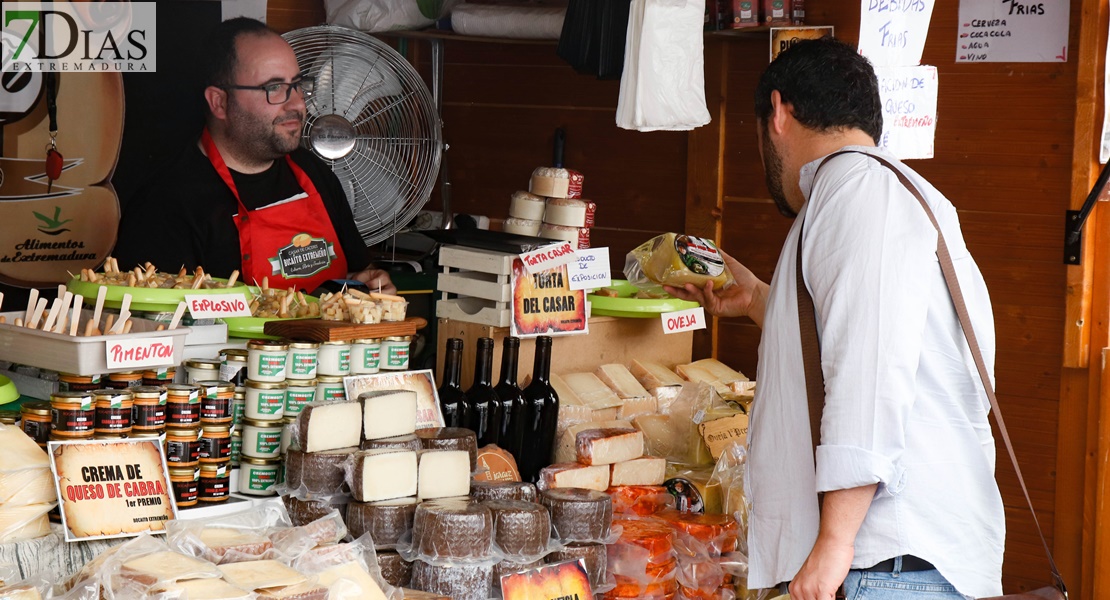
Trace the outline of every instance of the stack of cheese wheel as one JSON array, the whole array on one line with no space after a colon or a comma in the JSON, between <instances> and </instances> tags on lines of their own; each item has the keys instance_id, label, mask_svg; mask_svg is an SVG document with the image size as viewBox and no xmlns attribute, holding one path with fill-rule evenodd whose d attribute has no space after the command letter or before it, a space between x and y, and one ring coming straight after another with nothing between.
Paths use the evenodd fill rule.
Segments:
<instances>
[{"instance_id":1,"label":"stack of cheese wheel","mask_svg":"<svg viewBox=\"0 0 1110 600\"><path fill-rule=\"evenodd\" d=\"M509 217L504 224L504 230L509 233L540 237L570 242L577 249L590 248L590 229L593 225L596 206L592 201L581 199L584 177L578 171L562 168L539 167L531 175L528 191L515 191L510 199Z\"/></svg>"},{"instance_id":2,"label":"stack of cheese wheel","mask_svg":"<svg viewBox=\"0 0 1110 600\"><path fill-rule=\"evenodd\" d=\"M605 600L621 598L638 598L661 599L674 597L679 587L677 554L674 548L674 530L663 521L623 519L614 522L614 526L622 528L619 540L607 547L607 568L615 579L616 587L604 595Z\"/></svg>"},{"instance_id":3,"label":"stack of cheese wheel","mask_svg":"<svg viewBox=\"0 0 1110 600\"><path fill-rule=\"evenodd\" d=\"M545 198L525 191L515 191L510 198L509 217L503 225L504 231L514 234L532 236L539 236L541 225L545 210Z\"/></svg>"},{"instance_id":4,"label":"stack of cheese wheel","mask_svg":"<svg viewBox=\"0 0 1110 600\"><path fill-rule=\"evenodd\" d=\"M711 600L727 596L733 589L732 577L719 565L722 554L737 550L739 543L739 524L732 516L725 514L703 514L682 512L675 510L665 510L658 513L655 517L667 523L679 534L694 539L697 544L687 541L686 546L695 553L680 553L678 557L679 579L679 589L685 598Z\"/></svg>"}]
</instances>

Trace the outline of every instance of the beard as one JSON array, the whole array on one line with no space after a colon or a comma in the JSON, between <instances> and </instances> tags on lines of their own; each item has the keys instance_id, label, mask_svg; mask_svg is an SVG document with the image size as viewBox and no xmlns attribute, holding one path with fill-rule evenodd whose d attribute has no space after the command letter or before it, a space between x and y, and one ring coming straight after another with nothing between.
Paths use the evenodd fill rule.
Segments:
<instances>
[{"instance_id":1,"label":"beard","mask_svg":"<svg viewBox=\"0 0 1110 600\"><path fill-rule=\"evenodd\" d=\"M763 124L764 129L761 138L761 148L765 174L765 182L772 199L781 214L789 218L797 217L797 212L791 208L787 200L782 182L783 172L782 158L774 144L770 141L766 124Z\"/></svg>"},{"instance_id":2,"label":"beard","mask_svg":"<svg viewBox=\"0 0 1110 600\"><path fill-rule=\"evenodd\" d=\"M298 111L288 111L269 121L249 111L232 101L229 106L228 130L229 138L234 141L245 158L260 162L276 160L295 150L300 144L300 129L290 132L281 131L277 129L278 124L295 119L303 125L305 115Z\"/></svg>"}]
</instances>

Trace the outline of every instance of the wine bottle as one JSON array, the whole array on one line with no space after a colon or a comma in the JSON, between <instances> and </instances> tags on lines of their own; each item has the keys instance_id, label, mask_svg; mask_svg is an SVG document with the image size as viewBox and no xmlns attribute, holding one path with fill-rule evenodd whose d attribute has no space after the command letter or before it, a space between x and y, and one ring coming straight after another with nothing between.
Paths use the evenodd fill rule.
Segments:
<instances>
[{"instance_id":1,"label":"wine bottle","mask_svg":"<svg viewBox=\"0 0 1110 600\"><path fill-rule=\"evenodd\" d=\"M535 482L541 469L549 465L553 454L556 430L558 422L559 402L558 395L550 384L550 373L552 354L552 337L542 336L536 339L535 359L531 382L523 391L527 409L527 421L524 434L526 440L522 447L524 465L521 469L522 480Z\"/></svg>"},{"instance_id":2,"label":"wine bottle","mask_svg":"<svg viewBox=\"0 0 1110 600\"><path fill-rule=\"evenodd\" d=\"M491 376L493 349L494 344L492 338L478 338L473 385L465 392L468 417L466 427L475 432L479 447L498 442L501 407L498 397L492 385Z\"/></svg>"},{"instance_id":3,"label":"wine bottle","mask_svg":"<svg viewBox=\"0 0 1110 600\"><path fill-rule=\"evenodd\" d=\"M518 373L518 359L520 339L515 337L505 337L503 347L500 380L495 389L501 404L501 415L499 437L499 446L511 453L517 460L519 469L520 451L524 437L525 414L524 416L525 401L520 387L517 381Z\"/></svg>"},{"instance_id":4,"label":"wine bottle","mask_svg":"<svg viewBox=\"0 0 1110 600\"><path fill-rule=\"evenodd\" d=\"M466 398L460 384L463 341L458 338L447 339L442 386L438 389L439 403L446 427L465 427L467 422L467 409Z\"/></svg>"}]
</instances>

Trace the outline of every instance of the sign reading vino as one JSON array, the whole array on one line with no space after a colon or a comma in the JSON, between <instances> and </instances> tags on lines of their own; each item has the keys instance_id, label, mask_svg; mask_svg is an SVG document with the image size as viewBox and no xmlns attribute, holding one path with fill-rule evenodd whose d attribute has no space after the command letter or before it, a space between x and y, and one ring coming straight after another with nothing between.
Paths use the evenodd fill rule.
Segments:
<instances>
[{"instance_id":1,"label":"sign reading vino","mask_svg":"<svg viewBox=\"0 0 1110 600\"><path fill-rule=\"evenodd\" d=\"M571 289L567 266L563 265L553 269L534 272L529 272L521 259L513 261L512 278L513 306L511 325L511 335L519 337L533 337L541 335L556 335L588 333L588 321L586 311L584 291Z\"/></svg>"}]
</instances>

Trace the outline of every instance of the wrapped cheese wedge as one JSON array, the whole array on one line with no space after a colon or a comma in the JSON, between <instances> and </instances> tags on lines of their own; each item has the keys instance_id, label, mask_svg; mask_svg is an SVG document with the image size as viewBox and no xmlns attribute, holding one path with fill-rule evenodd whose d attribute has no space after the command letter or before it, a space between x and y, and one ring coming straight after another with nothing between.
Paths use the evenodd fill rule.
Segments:
<instances>
[{"instance_id":1,"label":"wrapped cheese wedge","mask_svg":"<svg viewBox=\"0 0 1110 600\"><path fill-rule=\"evenodd\" d=\"M654 284L681 287L689 283L701 288L711 281L715 290L732 285L735 281L715 243L709 239L673 233L666 233L649 240L630 252L627 257L624 272L629 282L640 288L650 287Z\"/></svg>"}]
</instances>

